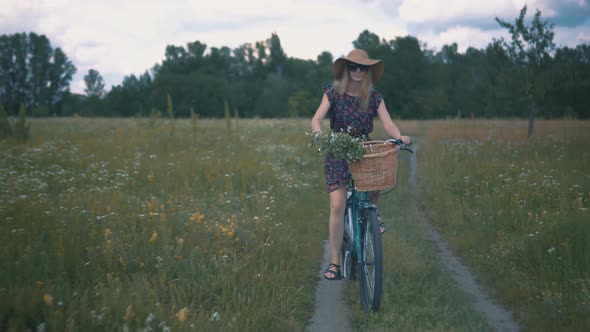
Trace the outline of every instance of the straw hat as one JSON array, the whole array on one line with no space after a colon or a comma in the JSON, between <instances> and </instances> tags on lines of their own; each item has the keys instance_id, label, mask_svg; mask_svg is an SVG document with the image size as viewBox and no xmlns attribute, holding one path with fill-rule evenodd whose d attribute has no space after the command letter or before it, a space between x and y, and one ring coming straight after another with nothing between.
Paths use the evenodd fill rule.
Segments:
<instances>
[{"instance_id":1,"label":"straw hat","mask_svg":"<svg viewBox=\"0 0 590 332\"><path fill-rule=\"evenodd\" d=\"M334 70L335 78L337 79L341 78L347 63L352 62L363 65L368 65L372 71L372 77L373 83L377 82L381 77L384 71L384 65L381 60L371 59L368 56L367 52L361 49L355 49L350 52L346 57L341 57L337 59L334 63Z\"/></svg>"}]
</instances>

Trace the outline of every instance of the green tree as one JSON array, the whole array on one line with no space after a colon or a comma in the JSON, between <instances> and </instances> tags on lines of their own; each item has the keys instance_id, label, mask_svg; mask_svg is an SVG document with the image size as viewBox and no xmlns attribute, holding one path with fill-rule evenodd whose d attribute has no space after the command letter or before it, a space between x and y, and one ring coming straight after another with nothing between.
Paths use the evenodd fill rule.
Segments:
<instances>
[{"instance_id":1,"label":"green tree","mask_svg":"<svg viewBox=\"0 0 590 332\"><path fill-rule=\"evenodd\" d=\"M28 100L27 104L31 110L32 115L47 115L49 105L46 103L49 92L48 87L49 73L51 66L51 59L53 51L49 41L46 36L32 33L28 35L29 51L28 69L29 75L27 86L28 94Z\"/></svg>"},{"instance_id":2,"label":"green tree","mask_svg":"<svg viewBox=\"0 0 590 332\"><path fill-rule=\"evenodd\" d=\"M58 112L64 95L69 90L69 84L76 69L60 48L52 48L48 39L43 35L19 33L12 35L0 35L0 101L6 108L9 114L17 114L22 103L26 109L34 113L40 110L48 110L46 112Z\"/></svg>"},{"instance_id":3,"label":"green tree","mask_svg":"<svg viewBox=\"0 0 590 332\"><path fill-rule=\"evenodd\" d=\"M84 99L84 106L81 111L82 115L107 115L102 112L103 104L101 100L105 94L104 87L105 86L104 81L102 77L98 71L94 69L90 69L84 77L84 81L86 86L84 90L86 96Z\"/></svg>"},{"instance_id":4,"label":"green tree","mask_svg":"<svg viewBox=\"0 0 590 332\"><path fill-rule=\"evenodd\" d=\"M286 78L277 74L270 74L262 84L262 88L259 96L258 97L255 109L255 115L262 117L286 117L288 114L288 101L291 91L291 86Z\"/></svg>"},{"instance_id":5,"label":"green tree","mask_svg":"<svg viewBox=\"0 0 590 332\"><path fill-rule=\"evenodd\" d=\"M513 75L513 69L514 65L499 40L495 40L487 46L483 52L483 57L480 70L482 77L482 90L481 95L483 99L481 110L475 114L479 116L492 117L507 116L512 114L516 110L524 108L516 106L520 95L519 82L521 81Z\"/></svg>"},{"instance_id":6,"label":"green tree","mask_svg":"<svg viewBox=\"0 0 590 332\"><path fill-rule=\"evenodd\" d=\"M139 115L146 116L150 115L152 108L164 109L164 103L156 105L153 101L153 83L151 77L147 71L139 77L134 76L136 75L125 76L121 85L116 85L108 92L104 101L106 105L104 109L109 111L104 115L129 116Z\"/></svg>"},{"instance_id":7,"label":"green tree","mask_svg":"<svg viewBox=\"0 0 590 332\"><path fill-rule=\"evenodd\" d=\"M363 30L357 38L353 43L354 48L358 49L362 49L366 51L370 54L373 54L375 50L380 46L380 40L379 36L367 30Z\"/></svg>"},{"instance_id":8,"label":"green tree","mask_svg":"<svg viewBox=\"0 0 590 332\"><path fill-rule=\"evenodd\" d=\"M0 36L0 82L2 85L0 88L0 99L5 107L8 114L13 115L18 114L19 108L21 103L27 103L27 85L28 69L27 65L28 49L28 37L24 32L12 35L4 35Z\"/></svg>"},{"instance_id":9,"label":"green tree","mask_svg":"<svg viewBox=\"0 0 590 332\"><path fill-rule=\"evenodd\" d=\"M98 71L94 69L90 69L84 77L86 87L84 91L88 97L92 97L99 98L103 96L105 92L104 90L105 86L104 80Z\"/></svg>"},{"instance_id":10,"label":"green tree","mask_svg":"<svg viewBox=\"0 0 590 332\"><path fill-rule=\"evenodd\" d=\"M376 87L384 96L389 110L395 117L414 118L438 118L458 115L492 117L525 116L534 105L543 114L549 116L563 115L589 117L589 102L586 91L589 85L588 62L590 55L588 47L558 50L552 59L552 26L541 20L540 11L529 27L524 24L525 9L514 24L498 21L523 38L511 41L496 40L484 49L469 48L464 52L460 52L456 43L443 46L440 50L429 49L414 36L397 37L388 41L367 30L360 33L352 45L367 50L370 56L384 61L387 69ZM256 117L310 116L321 99L322 87L333 79L333 56L328 52L321 53L316 60L303 60L287 56L282 48L279 36L272 33L268 39L252 43L246 43L232 50L227 47L211 47L196 40L181 46L168 45L165 50L164 60L139 77L132 75L124 78L122 84L114 86L104 97L98 100L95 114L120 116L149 115L151 110L166 110L168 93L174 102L175 117L188 117L195 112L204 117L222 117L219 109L224 108L224 99L234 109L239 109L241 117ZM0 37L0 45L7 45L7 51L0 49L0 101L4 105L12 105L26 99L28 107L44 97L43 89L30 93L28 81L21 82L10 74L28 66L28 48L13 47L28 42L17 38L4 38ZM72 114L88 107L90 98L70 93L65 89L62 98L67 104L62 114ZM37 49L39 65L43 62L43 43L39 43ZM43 70L37 70L38 81L43 75ZM52 92L47 88L47 97ZM50 66L55 62L52 56ZM40 108L34 108L37 115Z\"/></svg>"},{"instance_id":11,"label":"green tree","mask_svg":"<svg viewBox=\"0 0 590 332\"><path fill-rule=\"evenodd\" d=\"M12 126L8 118L8 116L3 106L0 103L0 139L3 139L13 135L13 133Z\"/></svg>"},{"instance_id":12,"label":"green tree","mask_svg":"<svg viewBox=\"0 0 590 332\"><path fill-rule=\"evenodd\" d=\"M317 77L321 80L318 81L326 80L332 77L333 70L333 66L334 58L330 52L325 51L318 55L316 61L314 65Z\"/></svg>"},{"instance_id":13,"label":"green tree","mask_svg":"<svg viewBox=\"0 0 590 332\"><path fill-rule=\"evenodd\" d=\"M319 99L315 98L308 90L299 90L290 96L288 100L288 115L291 117L311 117L315 112L319 104Z\"/></svg>"},{"instance_id":14,"label":"green tree","mask_svg":"<svg viewBox=\"0 0 590 332\"><path fill-rule=\"evenodd\" d=\"M267 40L269 51L269 62L268 64L272 72L277 74L282 75L285 67L287 58L285 54L281 45L280 39L276 33L273 33L268 41Z\"/></svg>"},{"instance_id":15,"label":"green tree","mask_svg":"<svg viewBox=\"0 0 590 332\"><path fill-rule=\"evenodd\" d=\"M551 90L548 91L547 103L549 108L549 112L554 116L561 116L577 118L590 118L590 97L587 92L590 90L590 45L586 44L582 44L574 48L564 47L556 50L553 62L550 69L546 72L546 79L557 83L551 85Z\"/></svg>"},{"instance_id":16,"label":"green tree","mask_svg":"<svg viewBox=\"0 0 590 332\"><path fill-rule=\"evenodd\" d=\"M25 105L21 103L19 110L19 116L17 121L14 126L14 130L13 132L16 137L21 140L25 141L29 139L30 137L30 128L31 124L30 121L27 121L26 116L26 112Z\"/></svg>"},{"instance_id":17,"label":"green tree","mask_svg":"<svg viewBox=\"0 0 590 332\"><path fill-rule=\"evenodd\" d=\"M394 114L404 117L411 117L413 118L420 117L421 110L416 100L428 86L428 70L426 60L422 46L417 38L410 36L398 37L388 42L387 45L391 53L389 57L385 56L386 63L394 65L388 65L379 87L388 87L383 92L388 104L388 109ZM384 51L388 48L382 48Z\"/></svg>"},{"instance_id":18,"label":"green tree","mask_svg":"<svg viewBox=\"0 0 590 332\"><path fill-rule=\"evenodd\" d=\"M521 10L519 15L512 24L501 19L497 18L496 19L500 26L507 29L511 36L511 41L499 40L513 62L522 78L522 90L525 96L529 99L531 115L537 112L538 105L543 102L547 88L548 82L543 79L543 72L548 66L552 60L551 55L555 48L553 41L554 36L553 25L547 21L542 19L541 12L537 10L530 24L525 24L525 18L527 10L526 4Z\"/></svg>"}]
</instances>

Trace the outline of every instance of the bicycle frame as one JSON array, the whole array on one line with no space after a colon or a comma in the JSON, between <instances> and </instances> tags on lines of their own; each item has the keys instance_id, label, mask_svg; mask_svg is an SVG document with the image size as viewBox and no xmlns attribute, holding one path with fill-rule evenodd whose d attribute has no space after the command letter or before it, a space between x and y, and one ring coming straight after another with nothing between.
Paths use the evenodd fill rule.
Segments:
<instances>
[{"instance_id":1,"label":"bicycle frame","mask_svg":"<svg viewBox=\"0 0 590 332\"><path fill-rule=\"evenodd\" d=\"M343 242L341 248L341 271L343 278L351 280L355 277L355 269L358 269L361 302L364 310L368 312L380 310L383 282L383 256L379 217L376 204L371 201L369 192L364 192L357 191L352 179L347 186ZM387 142L398 145L401 150L413 152L399 141L391 139Z\"/></svg>"},{"instance_id":2,"label":"bicycle frame","mask_svg":"<svg viewBox=\"0 0 590 332\"><path fill-rule=\"evenodd\" d=\"M362 233L361 231L363 222L362 218L364 209L377 209L376 204L370 201L368 192L357 192L352 181L347 185L347 194L345 215L344 236L351 242L347 245L349 249L353 249L352 252L342 252L346 255L350 255L351 263L357 262L361 265L363 257L362 246ZM347 279L352 278L352 271L349 271L345 260L349 258L349 257L342 256L343 263L343 277Z\"/></svg>"}]
</instances>

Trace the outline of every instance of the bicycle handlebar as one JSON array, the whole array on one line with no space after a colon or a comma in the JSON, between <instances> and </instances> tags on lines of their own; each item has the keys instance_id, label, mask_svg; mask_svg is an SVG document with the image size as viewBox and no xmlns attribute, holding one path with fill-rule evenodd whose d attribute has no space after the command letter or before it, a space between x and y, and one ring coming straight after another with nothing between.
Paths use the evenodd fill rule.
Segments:
<instances>
[{"instance_id":1,"label":"bicycle handlebar","mask_svg":"<svg viewBox=\"0 0 590 332\"><path fill-rule=\"evenodd\" d=\"M413 154L414 153L413 150L408 147L411 143L407 145L400 140L392 138L391 138L386 141L397 145L400 147L400 150L404 150Z\"/></svg>"}]
</instances>

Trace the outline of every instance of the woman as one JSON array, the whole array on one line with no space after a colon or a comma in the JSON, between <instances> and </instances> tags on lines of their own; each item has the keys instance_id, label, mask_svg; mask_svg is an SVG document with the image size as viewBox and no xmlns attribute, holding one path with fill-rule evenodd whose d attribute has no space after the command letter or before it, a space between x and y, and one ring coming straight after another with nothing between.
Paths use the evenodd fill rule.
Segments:
<instances>
[{"instance_id":1,"label":"woman","mask_svg":"<svg viewBox=\"0 0 590 332\"><path fill-rule=\"evenodd\" d=\"M355 135L367 135L373 131L373 117L378 114L385 131L389 136L400 140L406 144L410 144L410 137L401 135L399 130L392 120L386 108L382 95L377 91L373 89L373 84L381 78L384 70L384 66L381 60L370 59L365 51L360 49L355 49L346 56L336 60L334 64L335 82L324 87L324 94L317 110L311 121L312 130L321 133L321 121L330 113L330 126L332 130L337 131L345 130L350 126L354 131ZM332 259L324 274L324 278L331 280L341 279L340 266L340 248L342 243L344 227L343 222L346 203L346 185L351 180L351 175L345 160L326 157L325 162L325 173L330 200L329 239ZM385 232L385 226L380 219L381 233Z\"/></svg>"}]
</instances>

